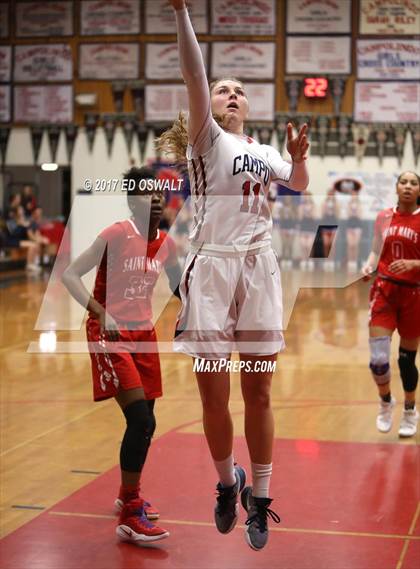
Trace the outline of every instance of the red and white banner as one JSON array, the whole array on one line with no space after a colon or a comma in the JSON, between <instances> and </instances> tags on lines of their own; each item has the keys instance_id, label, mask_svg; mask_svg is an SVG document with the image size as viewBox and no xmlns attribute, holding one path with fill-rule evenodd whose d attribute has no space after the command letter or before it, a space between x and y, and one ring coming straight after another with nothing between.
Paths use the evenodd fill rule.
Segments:
<instances>
[{"instance_id":1,"label":"red and white banner","mask_svg":"<svg viewBox=\"0 0 420 569\"><path fill-rule=\"evenodd\" d=\"M419 0L359 0L360 4L359 25L359 34L382 35L418 35L420 28L420 7Z\"/></svg>"},{"instance_id":2,"label":"red and white banner","mask_svg":"<svg viewBox=\"0 0 420 569\"><path fill-rule=\"evenodd\" d=\"M188 97L185 85L167 84L163 85L146 85L145 90L145 121L173 121L178 115L181 110L188 111Z\"/></svg>"},{"instance_id":3,"label":"red and white banner","mask_svg":"<svg viewBox=\"0 0 420 569\"><path fill-rule=\"evenodd\" d=\"M274 35L276 30L276 23L275 0L212 0L211 4L212 16L212 34L229 35Z\"/></svg>"},{"instance_id":4,"label":"red and white banner","mask_svg":"<svg viewBox=\"0 0 420 569\"><path fill-rule=\"evenodd\" d=\"M331 34L342 33L351 33L351 0L287 0L287 33Z\"/></svg>"},{"instance_id":5,"label":"red and white banner","mask_svg":"<svg viewBox=\"0 0 420 569\"><path fill-rule=\"evenodd\" d=\"M0 85L0 122L10 122L11 120L10 98L10 94L11 90L10 85Z\"/></svg>"},{"instance_id":6,"label":"red and white banner","mask_svg":"<svg viewBox=\"0 0 420 569\"><path fill-rule=\"evenodd\" d=\"M140 33L140 3L136 0L109 0L105 1L89 0L81 0L80 27L81 35L131 34L136 34Z\"/></svg>"},{"instance_id":7,"label":"red and white banner","mask_svg":"<svg viewBox=\"0 0 420 569\"><path fill-rule=\"evenodd\" d=\"M318 73L327 74L351 74L351 37L325 37L287 37L286 44L286 73L307 73L314 74Z\"/></svg>"},{"instance_id":8,"label":"red and white banner","mask_svg":"<svg viewBox=\"0 0 420 569\"><path fill-rule=\"evenodd\" d=\"M150 34L154 33L163 34L176 34L176 25L174 11L167 0L146 0L145 12L146 32ZM207 6L206 0L187 0L188 9L195 33L207 33L208 29Z\"/></svg>"},{"instance_id":9,"label":"red and white banner","mask_svg":"<svg viewBox=\"0 0 420 569\"><path fill-rule=\"evenodd\" d=\"M376 40L358 39L356 51L357 57L357 79L363 79L407 80L420 80L420 41L416 40L384 38Z\"/></svg>"},{"instance_id":10,"label":"red and white banner","mask_svg":"<svg viewBox=\"0 0 420 569\"><path fill-rule=\"evenodd\" d=\"M79 49L79 75L80 79L116 80L121 79L137 79L139 76L139 43L105 43L95 44L91 43L89 44L80 44Z\"/></svg>"},{"instance_id":11,"label":"red and white banner","mask_svg":"<svg viewBox=\"0 0 420 569\"><path fill-rule=\"evenodd\" d=\"M171 121L178 117L180 111L188 111L188 97L185 85L166 84L164 85L146 85L145 92L145 117L146 121L156 122L163 121ZM270 121L274 120L275 101L275 86L271 83L244 83L244 88L249 101L250 110L248 120L259 121Z\"/></svg>"},{"instance_id":12,"label":"red and white banner","mask_svg":"<svg viewBox=\"0 0 420 569\"><path fill-rule=\"evenodd\" d=\"M164 79L168 80L177 79L182 79L182 76L179 63L179 53L177 43L146 43L146 63L145 68L146 78L151 79ZM202 53L205 66L207 69L207 63L208 45L202 42L200 46Z\"/></svg>"},{"instance_id":13,"label":"red and white banner","mask_svg":"<svg viewBox=\"0 0 420 569\"><path fill-rule=\"evenodd\" d=\"M34 123L38 122L55 123L65 123L73 121L73 89L71 85L63 85L51 86L38 85L34 86L16 86L14 89L14 122Z\"/></svg>"},{"instance_id":14,"label":"red and white banner","mask_svg":"<svg viewBox=\"0 0 420 569\"><path fill-rule=\"evenodd\" d=\"M219 77L232 76L247 79L273 79L275 68L275 43L239 42L214 42L212 45L212 62L211 77Z\"/></svg>"},{"instance_id":15,"label":"red and white banner","mask_svg":"<svg viewBox=\"0 0 420 569\"><path fill-rule=\"evenodd\" d=\"M0 38L7 38L9 35L9 4L4 3L0 3Z\"/></svg>"},{"instance_id":16,"label":"red and white banner","mask_svg":"<svg viewBox=\"0 0 420 569\"><path fill-rule=\"evenodd\" d=\"M356 82L355 86L354 107L354 120L358 122L403 123L415 123L420 121L420 82Z\"/></svg>"},{"instance_id":17,"label":"red and white banner","mask_svg":"<svg viewBox=\"0 0 420 569\"><path fill-rule=\"evenodd\" d=\"M68 36L73 34L73 2L69 1L46 1L42 2L17 2L16 7L16 37L46 36Z\"/></svg>"},{"instance_id":18,"label":"red and white banner","mask_svg":"<svg viewBox=\"0 0 420 569\"><path fill-rule=\"evenodd\" d=\"M11 77L11 50L12 50L11 46L0 46L0 82L6 82L10 81Z\"/></svg>"},{"instance_id":19,"label":"red and white banner","mask_svg":"<svg viewBox=\"0 0 420 569\"><path fill-rule=\"evenodd\" d=\"M30 82L43 81L47 82L62 81L71 81L73 77L73 64L71 47L66 44L47 44L39 45L15 45L14 68L14 80L17 82Z\"/></svg>"},{"instance_id":20,"label":"red and white banner","mask_svg":"<svg viewBox=\"0 0 420 569\"><path fill-rule=\"evenodd\" d=\"M275 114L275 87L274 83L244 83L244 87L249 103L249 111L248 120L253 121L273 121Z\"/></svg>"}]
</instances>

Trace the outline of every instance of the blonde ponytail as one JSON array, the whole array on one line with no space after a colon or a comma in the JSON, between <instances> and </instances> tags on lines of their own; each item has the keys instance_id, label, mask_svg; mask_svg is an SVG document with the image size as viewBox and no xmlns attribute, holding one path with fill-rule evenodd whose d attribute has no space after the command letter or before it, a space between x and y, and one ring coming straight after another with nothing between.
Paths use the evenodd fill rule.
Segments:
<instances>
[{"instance_id":1,"label":"blonde ponytail","mask_svg":"<svg viewBox=\"0 0 420 569\"><path fill-rule=\"evenodd\" d=\"M163 132L161 136L155 139L155 147L158 152L164 155L171 155L175 158L175 162L186 163L186 153L188 142L188 134L186 113L180 112L177 118L169 129Z\"/></svg>"}]
</instances>

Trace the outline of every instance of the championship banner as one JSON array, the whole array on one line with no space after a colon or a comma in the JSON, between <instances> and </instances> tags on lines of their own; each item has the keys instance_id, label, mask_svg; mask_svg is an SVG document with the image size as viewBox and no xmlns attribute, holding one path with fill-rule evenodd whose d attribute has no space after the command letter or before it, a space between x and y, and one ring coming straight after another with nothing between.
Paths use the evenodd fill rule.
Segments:
<instances>
[{"instance_id":1,"label":"championship banner","mask_svg":"<svg viewBox=\"0 0 420 569\"><path fill-rule=\"evenodd\" d=\"M361 161L366 151L370 133L370 129L367 125L361 124L353 123L352 127L353 143L354 153L358 161Z\"/></svg>"},{"instance_id":2,"label":"championship banner","mask_svg":"<svg viewBox=\"0 0 420 569\"><path fill-rule=\"evenodd\" d=\"M349 145L352 139L351 126L352 120L352 116L340 115L338 118L338 127L339 157L343 158L350 154L349 149Z\"/></svg>"},{"instance_id":3,"label":"championship banner","mask_svg":"<svg viewBox=\"0 0 420 569\"><path fill-rule=\"evenodd\" d=\"M134 104L134 108L136 113L136 115L142 122L144 119L144 108L145 88L145 84L143 79L138 81L134 82L130 85L130 88Z\"/></svg>"},{"instance_id":4,"label":"championship banner","mask_svg":"<svg viewBox=\"0 0 420 569\"><path fill-rule=\"evenodd\" d=\"M0 126L0 152L1 164L4 165L6 158L7 149L10 132L11 128L7 126Z\"/></svg>"},{"instance_id":5,"label":"championship banner","mask_svg":"<svg viewBox=\"0 0 420 569\"><path fill-rule=\"evenodd\" d=\"M371 35L389 35L393 36L408 35L418 35L420 28L420 9L418 0L359 0L360 4L359 25L359 33Z\"/></svg>"},{"instance_id":6,"label":"championship banner","mask_svg":"<svg viewBox=\"0 0 420 569\"><path fill-rule=\"evenodd\" d=\"M30 128L31 140L34 160L34 164L37 164L43 135L44 129L44 125L32 125Z\"/></svg>"},{"instance_id":7,"label":"championship banner","mask_svg":"<svg viewBox=\"0 0 420 569\"><path fill-rule=\"evenodd\" d=\"M123 110L123 103L124 95L126 84L122 82L113 82L111 85L114 105L116 112L122 112Z\"/></svg>"},{"instance_id":8,"label":"championship banner","mask_svg":"<svg viewBox=\"0 0 420 569\"><path fill-rule=\"evenodd\" d=\"M131 154L132 150L133 137L134 133L136 117L135 113L123 113L125 114L120 114L119 119L121 123L124 137L127 147L128 153Z\"/></svg>"},{"instance_id":9,"label":"championship banner","mask_svg":"<svg viewBox=\"0 0 420 569\"><path fill-rule=\"evenodd\" d=\"M52 126L48 126L47 131L50 149L52 160L55 163L60 134L61 128L55 125L50 125Z\"/></svg>"},{"instance_id":10,"label":"championship banner","mask_svg":"<svg viewBox=\"0 0 420 569\"><path fill-rule=\"evenodd\" d=\"M102 114L102 121L105 134L107 149L108 157L111 157L115 133L117 120L117 116L109 114Z\"/></svg>"},{"instance_id":11,"label":"championship banner","mask_svg":"<svg viewBox=\"0 0 420 569\"><path fill-rule=\"evenodd\" d=\"M287 123L289 122L289 115L279 112L275 112L275 128L277 140L278 149L280 153L282 152L286 136Z\"/></svg>"},{"instance_id":12,"label":"championship banner","mask_svg":"<svg viewBox=\"0 0 420 569\"><path fill-rule=\"evenodd\" d=\"M16 7L16 37L29 37L34 36L38 37L65 36L69 36L73 34L73 2L69 1L50 1L46 2L17 2Z\"/></svg>"},{"instance_id":13,"label":"championship banner","mask_svg":"<svg viewBox=\"0 0 420 569\"><path fill-rule=\"evenodd\" d=\"M79 79L103 80L124 79L137 79L139 75L139 44L135 43L106 43L96 44L91 43L89 44L80 44L79 49Z\"/></svg>"},{"instance_id":14,"label":"championship banner","mask_svg":"<svg viewBox=\"0 0 420 569\"><path fill-rule=\"evenodd\" d=\"M172 121L177 118L180 111L188 111L188 97L185 85L166 85L146 85L145 92L145 120L148 122L165 122ZM249 101L250 111L248 118L251 121L274 121L274 106L275 86L271 83L244 83L244 87Z\"/></svg>"},{"instance_id":15,"label":"championship banner","mask_svg":"<svg viewBox=\"0 0 420 569\"><path fill-rule=\"evenodd\" d=\"M406 123L415 123L420 121L420 83L378 82L357 82L355 83L354 110L354 120L358 122Z\"/></svg>"},{"instance_id":16,"label":"championship banner","mask_svg":"<svg viewBox=\"0 0 420 569\"><path fill-rule=\"evenodd\" d=\"M16 86L14 89L14 122L31 122L64 123L69 122L73 120L73 87L70 85L60 85L54 86L35 85L31 86Z\"/></svg>"},{"instance_id":17,"label":"championship banner","mask_svg":"<svg viewBox=\"0 0 420 569\"><path fill-rule=\"evenodd\" d=\"M151 34L176 34L176 23L173 9L166 0L146 0L145 11L146 33ZM187 0L188 11L196 34L207 33L208 29L207 8L207 4L206 0Z\"/></svg>"},{"instance_id":18,"label":"championship banner","mask_svg":"<svg viewBox=\"0 0 420 569\"><path fill-rule=\"evenodd\" d=\"M211 5L212 15L212 26L211 33L217 35L245 35L249 36L268 35L275 35L276 31L276 21L275 0L259 0L255 3L248 0L212 0Z\"/></svg>"},{"instance_id":19,"label":"championship banner","mask_svg":"<svg viewBox=\"0 0 420 569\"><path fill-rule=\"evenodd\" d=\"M413 147L415 162L416 166L417 166L419 158L420 152L420 125L418 124L414 124L410 125L410 130L412 138Z\"/></svg>"},{"instance_id":20,"label":"championship banner","mask_svg":"<svg viewBox=\"0 0 420 569\"><path fill-rule=\"evenodd\" d=\"M178 117L179 111L188 111L188 97L185 85L169 84L164 85L146 85L145 90L145 120L148 122L172 121Z\"/></svg>"},{"instance_id":21,"label":"championship banner","mask_svg":"<svg viewBox=\"0 0 420 569\"><path fill-rule=\"evenodd\" d=\"M382 124L373 125L373 133L375 145L375 150L374 154L378 159L381 166L385 155L385 145L387 141L387 133L386 126Z\"/></svg>"},{"instance_id":22,"label":"championship banner","mask_svg":"<svg viewBox=\"0 0 420 569\"><path fill-rule=\"evenodd\" d=\"M11 46L0 46L0 82L9 82L11 78L11 50L12 50Z\"/></svg>"},{"instance_id":23,"label":"championship banner","mask_svg":"<svg viewBox=\"0 0 420 569\"><path fill-rule=\"evenodd\" d=\"M137 122L136 125L136 131L138 142L140 154L141 163L143 163L145 158L145 153L146 145L148 134L148 130L145 124L141 122Z\"/></svg>"},{"instance_id":24,"label":"championship banner","mask_svg":"<svg viewBox=\"0 0 420 569\"><path fill-rule=\"evenodd\" d=\"M78 126L73 124L68 124L64 126L66 143L66 147L67 155L69 163L71 163L74 147L75 141L77 137L78 130Z\"/></svg>"},{"instance_id":25,"label":"championship banner","mask_svg":"<svg viewBox=\"0 0 420 569\"><path fill-rule=\"evenodd\" d=\"M0 38L5 38L9 37L10 30L9 29L9 4L7 3L0 3Z\"/></svg>"},{"instance_id":26,"label":"championship banner","mask_svg":"<svg viewBox=\"0 0 420 569\"><path fill-rule=\"evenodd\" d=\"M99 115L96 113L86 113L84 117L85 130L88 144L88 149L91 154L92 152L94 143L98 124L99 120Z\"/></svg>"},{"instance_id":27,"label":"championship banner","mask_svg":"<svg viewBox=\"0 0 420 569\"><path fill-rule=\"evenodd\" d=\"M324 74L351 74L351 37L292 37L288 36L286 40L286 73L306 73L315 74L319 73Z\"/></svg>"},{"instance_id":28,"label":"championship banner","mask_svg":"<svg viewBox=\"0 0 420 569\"><path fill-rule=\"evenodd\" d=\"M222 77L231 76L246 79L273 79L275 72L275 43L239 42L212 42L212 56L211 77Z\"/></svg>"},{"instance_id":29,"label":"championship banner","mask_svg":"<svg viewBox=\"0 0 420 569\"><path fill-rule=\"evenodd\" d=\"M146 43L146 52L145 73L147 79L155 79L174 80L182 79L181 69L180 69L177 43ZM204 43L199 43L203 58L204 63L207 70L208 44Z\"/></svg>"},{"instance_id":30,"label":"championship banner","mask_svg":"<svg viewBox=\"0 0 420 569\"><path fill-rule=\"evenodd\" d=\"M65 44L40 44L36 45L16 45L14 59L14 80L17 82L33 82L40 81L44 82L65 81L71 81L73 77L73 67L71 46Z\"/></svg>"},{"instance_id":31,"label":"championship banner","mask_svg":"<svg viewBox=\"0 0 420 569\"><path fill-rule=\"evenodd\" d=\"M289 102L289 108L291 112L296 112L300 93L302 85L302 80L298 78L293 77L291 78L286 78L285 81L287 97Z\"/></svg>"},{"instance_id":32,"label":"championship banner","mask_svg":"<svg viewBox=\"0 0 420 569\"><path fill-rule=\"evenodd\" d=\"M107 0L107 2L94 0L82 0L80 5L81 9L80 16L80 35L134 34L140 33L140 3L136 0Z\"/></svg>"},{"instance_id":33,"label":"championship banner","mask_svg":"<svg viewBox=\"0 0 420 569\"><path fill-rule=\"evenodd\" d=\"M310 0L287 0L287 33L294 34L328 34L351 33L351 0Z\"/></svg>"},{"instance_id":34,"label":"championship banner","mask_svg":"<svg viewBox=\"0 0 420 569\"><path fill-rule=\"evenodd\" d=\"M356 52L357 58L357 79L398 80L420 80L420 40L391 39L371 40L359 39L357 42Z\"/></svg>"},{"instance_id":35,"label":"championship banner","mask_svg":"<svg viewBox=\"0 0 420 569\"><path fill-rule=\"evenodd\" d=\"M398 160L398 165L401 166L403 158L404 150L405 143L408 130L408 125L404 124L393 127L394 132L395 154Z\"/></svg>"},{"instance_id":36,"label":"championship banner","mask_svg":"<svg viewBox=\"0 0 420 569\"><path fill-rule=\"evenodd\" d=\"M274 121L275 117L275 87L274 83L244 83L244 87L249 103L250 110L247 120L254 121Z\"/></svg>"},{"instance_id":37,"label":"championship banner","mask_svg":"<svg viewBox=\"0 0 420 569\"><path fill-rule=\"evenodd\" d=\"M257 124L256 126L258 135L258 139L261 145L262 144L269 145L271 144L271 140L274 128L274 124Z\"/></svg>"},{"instance_id":38,"label":"championship banner","mask_svg":"<svg viewBox=\"0 0 420 569\"><path fill-rule=\"evenodd\" d=\"M0 85L0 123L7 123L11 121L11 116L10 95L11 89L10 85Z\"/></svg>"},{"instance_id":39,"label":"championship banner","mask_svg":"<svg viewBox=\"0 0 420 569\"><path fill-rule=\"evenodd\" d=\"M339 77L333 77L330 81L330 89L334 104L334 111L335 115L339 115L341 110L341 104L344 93L346 81L345 78Z\"/></svg>"}]
</instances>

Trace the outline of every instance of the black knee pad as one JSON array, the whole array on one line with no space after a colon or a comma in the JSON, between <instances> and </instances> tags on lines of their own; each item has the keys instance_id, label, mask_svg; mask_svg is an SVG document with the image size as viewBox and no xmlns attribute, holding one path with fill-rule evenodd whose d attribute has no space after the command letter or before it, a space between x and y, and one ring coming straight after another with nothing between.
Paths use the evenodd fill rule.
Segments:
<instances>
[{"instance_id":1,"label":"black knee pad","mask_svg":"<svg viewBox=\"0 0 420 569\"><path fill-rule=\"evenodd\" d=\"M122 470L132 472L140 472L144 464L150 444L156 425L155 417L146 400L137 400L126 407L123 411L126 418L127 426L121 446L120 451L120 464Z\"/></svg>"},{"instance_id":2,"label":"black knee pad","mask_svg":"<svg viewBox=\"0 0 420 569\"><path fill-rule=\"evenodd\" d=\"M418 383L418 371L415 364L416 351L412 351L401 348L399 350L398 366L399 364L400 373L403 385L404 391L409 392L415 391Z\"/></svg>"}]
</instances>

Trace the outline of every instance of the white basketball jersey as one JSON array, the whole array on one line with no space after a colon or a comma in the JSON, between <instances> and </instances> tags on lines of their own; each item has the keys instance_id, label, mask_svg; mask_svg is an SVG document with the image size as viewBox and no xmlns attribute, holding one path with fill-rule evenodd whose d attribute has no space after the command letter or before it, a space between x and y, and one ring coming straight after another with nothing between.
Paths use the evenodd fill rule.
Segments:
<instances>
[{"instance_id":1,"label":"white basketball jersey","mask_svg":"<svg viewBox=\"0 0 420 569\"><path fill-rule=\"evenodd\" d=\"M193 212L193 227L189 238L194 242L212 245L234 247L245 247L251 243L271 241L272 220L267 200L267 193L273 179L280 180L286 185L291 175L292 165L282 159L279 153L273 148L267 145L262 145L248 136L233 134L222 130L213 119L208 134L211 139L209 150L201 155L193 152L193 148L189 146L187 152Z\"/></svg>"}]
</instances>

